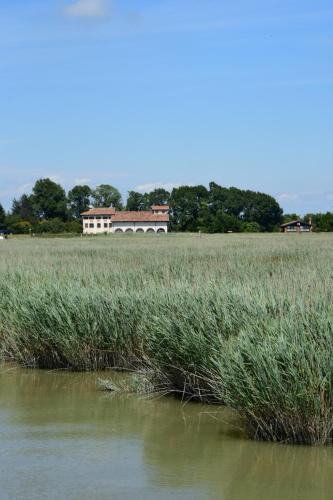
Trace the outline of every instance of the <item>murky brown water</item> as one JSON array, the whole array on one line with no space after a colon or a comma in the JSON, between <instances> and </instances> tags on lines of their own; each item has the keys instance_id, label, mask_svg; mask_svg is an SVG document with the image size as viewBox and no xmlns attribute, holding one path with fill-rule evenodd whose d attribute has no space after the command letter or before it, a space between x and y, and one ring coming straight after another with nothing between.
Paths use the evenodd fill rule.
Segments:
<instances>
[{"instance_id":1,"label":"murky brown water","mask_svg":"<svg viewBox=\"0 0 333 500\"><path fill-rule=\"evenodd\" d=\"M228 410L194 404L183 405L171 399L148 400L135 396L102 393L96 387L97 374L78 374L20 369L4 365L0 370L0 499L160 499L285 500L327 500L333 498L333 448L314 448L276 445L248 441L237 427L239 423L236 417Z\"/></svg>"}]
</instances>

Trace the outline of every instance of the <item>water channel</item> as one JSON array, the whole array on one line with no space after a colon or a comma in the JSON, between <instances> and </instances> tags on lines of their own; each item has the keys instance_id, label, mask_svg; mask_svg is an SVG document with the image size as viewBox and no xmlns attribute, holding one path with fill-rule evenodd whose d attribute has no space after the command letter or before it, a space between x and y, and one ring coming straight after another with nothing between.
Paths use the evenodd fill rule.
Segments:
<instances>
[{"instance_id":1,"label":"water channel","mask_svg":"<svg viewBox=\"0 0 333 500\"><path fill-rule=\"evenodd\" d=\"M286 500L327 500L333 498L333 447L316 447L290 446L254 442L247 439L237 416L225 408L195 404L183 404L170 398L149 399L133 395L105 393L97 388L96 381L98 377L104 378L110 374L74 373L22 369L4 364L0 369L0 499L9 499L157 499Z\"/></svg>"}]
</instances>

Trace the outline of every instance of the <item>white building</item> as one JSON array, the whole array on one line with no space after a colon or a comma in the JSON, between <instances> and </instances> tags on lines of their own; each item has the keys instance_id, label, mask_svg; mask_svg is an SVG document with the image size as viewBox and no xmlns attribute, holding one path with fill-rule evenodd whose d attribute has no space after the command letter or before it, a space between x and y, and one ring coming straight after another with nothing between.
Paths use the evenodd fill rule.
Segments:
<instances>
[{"instance_id":1,"label":"white building","mask_svg":"<svg viewBox=\"0 0 333 500\"><path fill-rule=\"evenodd\" d=\"M83 222L83 234L123 233L168 233L168 227L169 217L168 213L169 207L165 205L153 205L150 211L118 211L113 208L94 208L81 214Z\"/></svg>"}]
</instances>

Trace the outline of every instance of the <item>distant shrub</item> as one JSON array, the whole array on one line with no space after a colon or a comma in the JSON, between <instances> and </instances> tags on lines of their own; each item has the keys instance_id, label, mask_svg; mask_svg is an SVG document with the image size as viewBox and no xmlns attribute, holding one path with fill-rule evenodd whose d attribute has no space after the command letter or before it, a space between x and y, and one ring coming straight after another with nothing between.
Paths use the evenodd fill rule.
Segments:
<instances>
[{"instance_id":1,"label":"distant shrub","mask_svg":"<svg viewBox=\"0 0 333 500\"><path fill-rule=\"evenodd\" d=\"M15 234L29 234L32 230L32 224L28 221L19 221L21 222L14 223L11 227L11 228Z\"/></svg>"},{"instance_id":2,"label":"distant shrub","mask_svg":"<svg viewBox=\"0 0 333 500\"><path fill-rule=\"evenodd\" d=\"M242 226L242 228L243 232L252 233L259 233L261 230L260 226L258 223L254 222L244 222Z\"/></svg>"},{"instance_id":3,"label":"distant shrub","mask_svg":"<svg viewBox=\"0 0 333 500\"><path fill-rule=\"evenodd\" d=\"M39 221L34 227L34 232L38 234L48 233L52 234L71 233L77 233L77 234L82 232L82 222L75 220L65 222L58 218L52 218L54 219L43 220Z\"/></svg>"},{"instance_id":4,"label":"distant shrub","mask_svg":"<svg viewBox=\"0 0 333 500\"><path fill-rule=\"evenodd\" d=\"M42 220L37 223L34 228L35 233L58 233L65 232L66 228L66 223L60 219L58 218L53 218L55 219Z\"/></svg>"}]
</instances>

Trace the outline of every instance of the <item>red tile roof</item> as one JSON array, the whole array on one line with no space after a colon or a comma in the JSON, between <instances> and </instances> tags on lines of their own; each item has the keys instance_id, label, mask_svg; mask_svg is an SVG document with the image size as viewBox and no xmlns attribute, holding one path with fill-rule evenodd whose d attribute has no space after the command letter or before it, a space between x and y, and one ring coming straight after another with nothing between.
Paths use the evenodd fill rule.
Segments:
<instances>
[{"instance_id":1,"label":"red tile roof","mask_svg":"<svg viewBox=\"0 0 333 500\"><path fill-rule=\"evenodd\" d=\"M169 222L169 214L154 214L150 211L118 211L112 218L112 222Z\"/></svg>"},{"instance_id":2,"label":"red tile roof","mask_svg":"<svg viewBox=\"0 0 333 500\"><path fill-rule=\"evenodd\" d=\"M94 208L82 213L81 212L81 216L92 216L113 215L116 213L116 209L114 208Z\"/></svg>"},{"instance_id":3,"label":"red tile roof","mask_svg":"<svg viewBox=\"0 0 333 500\"><path fill-rule=\"evenodd\" d=\"M167 205L152 205L151 208L153 210L169 210L169 206Z\"/></svg>"}]
</instances>

